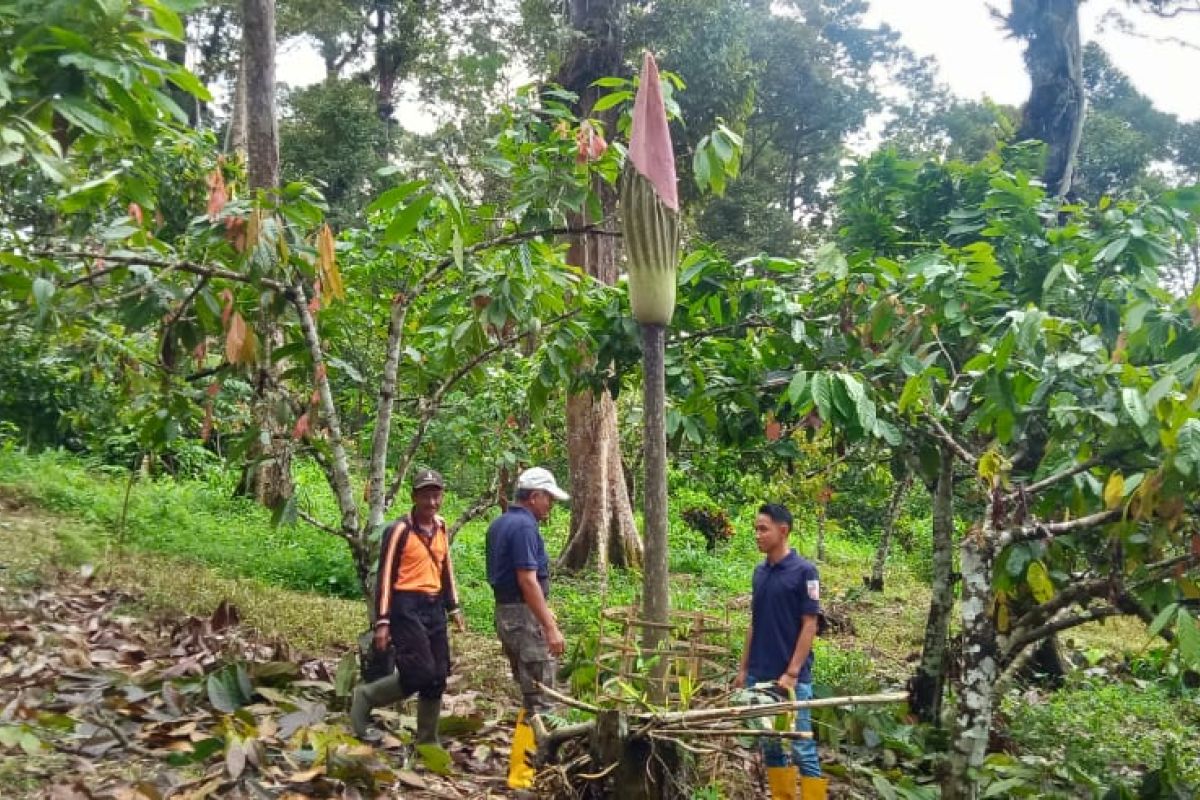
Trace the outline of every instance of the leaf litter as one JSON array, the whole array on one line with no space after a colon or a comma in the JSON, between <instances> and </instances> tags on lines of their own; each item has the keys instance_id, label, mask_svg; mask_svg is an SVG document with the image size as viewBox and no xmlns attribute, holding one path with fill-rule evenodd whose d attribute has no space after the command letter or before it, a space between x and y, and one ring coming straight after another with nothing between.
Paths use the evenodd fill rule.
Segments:
<instances>
[{"instance_id":1,"label":"leaf litter","mask_svg":"<svg viewBox=\"0 0 1200 800\"><path fill-rule=\"evenodd\" d=\"M476 691L447 692L442 723L444 749L420 753L411 745L413 718L389 708L376 711L385 735L378 748L361 743L351 734L345 714L348 690L345 662L296 654L285 642L264 640L241 626L237 608L224 600L207 618L151 619L120 613L138 597L94 582L94 569L84 568L33 588L0 586L0 791L11 797L7 784L15 770L38 800L200 800L211 797L247 798L504 797L508 730L482 712Z\"/></svg>"}]
</instances>

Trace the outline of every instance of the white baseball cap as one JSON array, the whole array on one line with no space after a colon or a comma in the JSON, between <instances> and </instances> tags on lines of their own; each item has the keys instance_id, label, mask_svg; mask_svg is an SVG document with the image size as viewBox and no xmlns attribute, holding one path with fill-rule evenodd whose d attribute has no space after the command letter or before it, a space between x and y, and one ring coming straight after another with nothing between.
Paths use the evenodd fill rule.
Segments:
<instances>
[{"instance_id":1,"label":"white baseball cap","mask_svg":"<svg viewBox=\"0 0 1200 800\"><path fill-rule=\"evenodd\" d=\"M552 473L547 469L540 467L533 467L522 472L518 477L517 490L538 490L545 491L557 500L566 501L570 499L570 495L559 487Z\"/></svg>"}]
</instances>

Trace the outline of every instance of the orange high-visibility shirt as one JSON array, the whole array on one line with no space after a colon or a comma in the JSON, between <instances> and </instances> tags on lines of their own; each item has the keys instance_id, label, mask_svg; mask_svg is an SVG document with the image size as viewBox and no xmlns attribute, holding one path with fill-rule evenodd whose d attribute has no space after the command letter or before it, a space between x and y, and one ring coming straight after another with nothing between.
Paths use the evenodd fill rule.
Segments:
<instances>
[{"instance_id":1,"label":"orange high-visibility shirt","mask_svg":"<svg viewBox=\"0 0 1200 800\"><path fill-rule=\"evenodd\" d=\"M453 584L452 571L446 568L449 564L449 549L446 522L441 516L435 516L433 536L426 538L415 525L411 528L403 552L397 552L400 540L404 539L403 530L411 521L407 518L402 520L388 538L385 551L382 555L379 579L379 594L378 615L385 620L390 612L392 591L418 592L432 595L445 592L450 603L455 605L456 599ZM443 586L443 576L449 579L451 586Z\"/></svg>"}]
</instances>

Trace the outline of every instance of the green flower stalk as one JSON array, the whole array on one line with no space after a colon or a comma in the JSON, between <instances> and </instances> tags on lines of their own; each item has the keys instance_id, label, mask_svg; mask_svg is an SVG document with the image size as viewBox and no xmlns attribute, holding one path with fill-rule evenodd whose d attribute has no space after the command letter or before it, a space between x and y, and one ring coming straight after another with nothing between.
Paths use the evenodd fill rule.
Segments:
<instances>
[{"instance_id":1,"label":"green flower stalk","mask_svg":"<svg viewBox=\"0 0 1200 800\"><path fill-rule=\"evenodd\" d=\"M675 307L678 251L678 201L673 154L657 66L651 54L646 53L634 109L628 162L621 183L621 215L628 266L631 308L642 332L644 382L643 431L645 477L644 500L644 530L643 617L650 623L643 632L642 652L655 661L650 673L649 701L661 706L667 699L667 669L671 660L662 652L669 639L669 597L667 477L665 423L665 331Z\"/></svg>"},{"instance_id":2,"label":"green flower stalk","mask_svg":"<svg viewBox=\"0 0 1200 800\"><path fill-rule=\"evenodd\" d=\"M652 55L647 51L635 103L628 159L622 178L621 195L621 216L628 267L630 301L634 318L643 325L668 325L675 307L679 239L678 232L679 210L674 157L657 66Z\"/></svg>"}]
</instances>

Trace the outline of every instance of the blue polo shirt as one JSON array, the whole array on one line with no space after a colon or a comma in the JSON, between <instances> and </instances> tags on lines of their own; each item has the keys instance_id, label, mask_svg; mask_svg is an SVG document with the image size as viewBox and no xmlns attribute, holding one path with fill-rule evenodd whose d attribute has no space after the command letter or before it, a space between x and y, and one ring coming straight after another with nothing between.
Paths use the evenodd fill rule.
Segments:
<instances>
[{"instance_id":1,"label":"blue polo shirt","mask_svg":"<svg viewBox=\"0 0 1200 800\"><path fill-rule=\"evenodd\" d=\"M803 615L820 615L818 571L812 563L790 550L786 556L773 566L766 559L755 568L752 581L751 625L752 631L747 669L758 681L774 681L785 672L798 640ZM811 683L812 651L799 672L798 683Z\"/></svg>"},{"instance_id":2,"label":"blue polo shirt","mask_svg":"<svg viewBox=\"0 0 1200 800\"><path fill-rule=\"evenodd\" d=\"M537 579L544 596L549 596L549 561L536 519L527 508L513 504L489 526L486 536L486 558L488 582L492 587L497 602L504 603L520 602L522 598L516 578L516 570L535 570Z\"/></svg>"}]
</instances>

